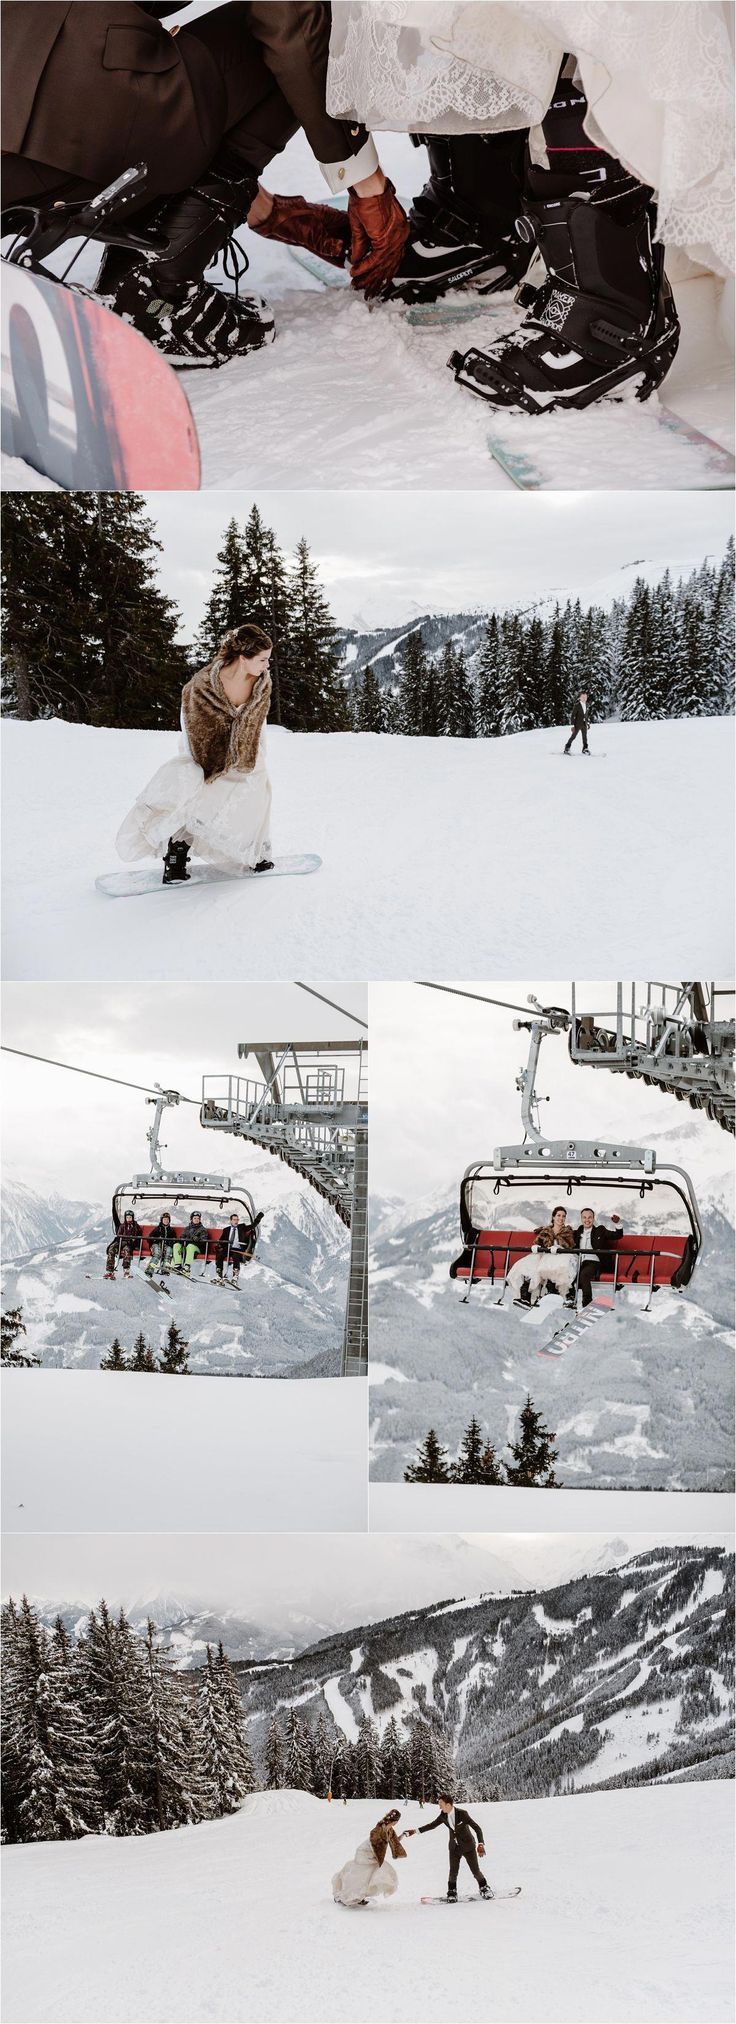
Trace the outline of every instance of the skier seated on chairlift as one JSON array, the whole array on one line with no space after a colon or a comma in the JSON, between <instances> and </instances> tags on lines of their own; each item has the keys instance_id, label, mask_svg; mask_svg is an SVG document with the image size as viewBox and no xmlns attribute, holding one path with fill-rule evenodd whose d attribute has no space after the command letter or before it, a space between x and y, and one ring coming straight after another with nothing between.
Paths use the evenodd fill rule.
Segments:
<instances>
[{"instance_id":1,"label":"skier seated on chairlift","mask_svg":"<svg viewBox=\"0 0 736 2024\"><path fill-rule=\"evenodd\" d=\"M148 1242L149 1250L149 1259L145 1269L146 1276L152 1277L158 1266L162 1273L168 1273L172 1266L174 1249L177 1233L173 1226L170 1212L164 1212L158 1223L150 1233Z\"/></svg>"},{"instance_id":2,"label":"skier seated on chairlift","mask_svg":"<svg viewBox=\"0 0 736 2024\"><path fill-rule=\"evenodd\" d=\"M139 1250L143 1233L132 1212L126 1211L121 1221L113 1204L113 1217L115 1234L107 1248L105 1278L115 1280L118 1258L122 1264L124 1278L129 1279L131 1275L131 1266L133 1257Z\"/></svg>"},{"instance_id":3,"label":"skier seated on chairlift","mask_svg":"<svg viewBox=\"0 0 736 2024\"><path fill-rule=\"evenodd\" d=\"M226 1265L231 1265L232 1285L238 1286L241 1263L249 1262L254 1252L258 1227L262 1219L263 1212L259 1212L252 1221L239 1220L237 1212L232 1212L228 1225L223 1228L216 1249L216 1281L223 1284L223 1272Z\"/></svg>"},{"instance_id":4,"label":"skier seated on chairlift","mask_svg":"<svg viewBox=\"0 0 736 2024\"><path fill-rule=\"evenodd\" d=\"M202 1223L201 1212L193 1211L188 1224L179 1237L175 1239L173 1247L173 1269L186 1277L190 1277L192 1263L196 1257L206 1254L210 1241L210 1233Z\"/></svg>"},{"instance_id":5,"label":"skier seated on chairlift","mask_svg":"<svg viewBox=\"0 0 736 2024\"><path fill-rule=\"evenodd\" d=\"M592 1285L601 1275L605 1261L603 1254L611 1252L624 1235L624 1228L620 1216L614 1212L606 1221L597 1221L594 1209L587 1207L581 1211L581 1222L574 1235L578 1251L581 1255L578 1278L584 1308L590 1305L592 1300ZM567 1304L574 1307L576 1303L576 1291L574 1287L567 1296Z\"/></svg>"},{"instance_id":6,"label":"skier seated on chairlift","mask_svg":"<svg viewBox=\"0 0 736 2024\"><path fill-rule=\"evenodd\" d=\"M592 1298L592 1284L603 1268L600 1253L612 1247L624 1235L620 1217L611 1215L611 1229L596 1222L595 1213L590 1207L583 1210L581 1223L575 1231L568 1223L565 1209L559 1205L553 1211L550 1223L535 1230L530 1256L517 1261L509 1271L508 1280L515 1295L515 1303L529 1307L537 1305L544 1292L561 1294L568 1306L575 1308L578 1282L582 1290L583 1306L589 1305ZM576 1253L589 1255L578 1269L574 1261Z\"/></svg>"}]
</instances>

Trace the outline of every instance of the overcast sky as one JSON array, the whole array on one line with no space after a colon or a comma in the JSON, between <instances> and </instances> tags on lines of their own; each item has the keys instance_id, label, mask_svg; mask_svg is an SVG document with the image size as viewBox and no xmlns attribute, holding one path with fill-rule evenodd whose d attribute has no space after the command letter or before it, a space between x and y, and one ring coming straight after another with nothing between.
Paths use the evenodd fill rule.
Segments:
<instances>
[{"instance_id":1,"label":"overcast sky","mask_svg":"<svg viewBox=\"0 0 736 2024\"><path fill-rule=\"evenodd\" d=\"M257 493L148 494L148 506L163 545L160 582L182 610L184 637L191 639L201 617L217 553L230 517L244 523L254 501L288 553L303 534L311 547L338 623L397 624L425 612L513 606L553 593L611 601L617 570L639 560L681 573L708 553L721 556L732 525L730 496L716 492L571 493L555 492L521 496L489 492L291 491Z\"/></svg>"},{"instance_id":2,"label":"overcast sky","mask_svg":"<svg viewBox=\"0 0 736 2024\"><path fill-rule=\"evenodd\" d=\"M69 983L6 984L3 991L4 1043L142 1084L160 1084L199 1099L202 1073L259 1075L256 1062L238 1060L238 1042L360 1039L363 1029L291 984ZM148 1169L146 1134L153 1114L143 1095L3 1053L5 1171L13 1181L22 1180L41 1193L56 1191L68 1197L106 1203L114 1186L130 1174ZM249 1156L233 1139L202 1131L195 1108L181 1105L165 1114L162 1136L167 1166L238 1173ZM367 990L365 984L341 983L339 987L317 982L314 986L361 1019L367 1019ZM347 1088L356 1069L346 1060Z\"/></svg>"},{"instance_id":3,"label":"overcast sky","mask_svg":"<svg viewBox=\"0 0 736 2024\"><path fill-rule=\"evenodd\" d=\"M522 1142L521 1099L514 1082L528 1055L529 1034L513 1030L514 1013L408 983L371 985L371 1190L376 1195L401 1197L416 1208L457 1185L471 1161L489 1158L498 1144ZM551 1136L621 1137L632 1143L657 1143L667 1136L669 1160L677 1160L677 1134L687 1133L687 1160L697 1184L700 1161L730 1170L730 1141L711 1124L638 1081L572 1066L565 1035L551 1036L542 1043L537 1092L551 1100L541 1106L542 1129ZM542 1003L571 1007L569 983L515 981L467 984L467 990L518 1004L524 1017L527 995L534 991ZM578 986L577 1009L599 1014L615 1009L615 986L609 982Z\"/></svg>"},{"instance_id":4,"label":"overcast sky","mask_svg":"<svg viewBox=\"0 0 736 2024\"><path fill-rule=\"evenodd\" d=\"M110 1602L127 1606L162 1594L275 1622L283 1610L294 1609L335 1621L359 1622L440 1600L493 1588L554 1585L597 1563L610 1543L604 1533L552 1533L536 1534L276 1534L252 1536L235 1534L80 1534L5 1536L3 1594L26 1592L39 1599L94 1603L103 1592ZM612 1557L617 1563L659 1544L693 1542L692 1526L673 1532L617 1532ZM727 1533L707 1533L700 1540L729 1546Z\"/></svg>"}]
</instances>

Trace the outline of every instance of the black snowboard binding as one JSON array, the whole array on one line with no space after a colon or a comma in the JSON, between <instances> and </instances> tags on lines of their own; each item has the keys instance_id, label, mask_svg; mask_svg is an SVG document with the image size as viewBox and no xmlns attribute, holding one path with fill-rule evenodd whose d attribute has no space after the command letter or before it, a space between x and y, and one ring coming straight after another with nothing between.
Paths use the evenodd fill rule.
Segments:
<instances>
[{"instance_id":1,"label":"black snowboard binding","mask_svg":"<svg viewBox=\"0 0 736 2024\"><path fill-rule=\"evenodd\" d=\"M514 226L522 204L523 134L513 133L497 135L412 136L416 145L427 145L431 175L409 210L410 233L397 272L387 290L387 300L432 301L449 289L472 283L484 295L515 287L529 264L534 248L519 239Z\"/></svg>"},{"instance_id":2,"label":"black snowboard binding","mask_svg":"<svg viewBox=\"0 0 736 2024\"><path fill-rule=\"evenodd\" d=\"M263 858L253 867L254 873L263 873L269 871L274 868L274 861Z\"/></svg>"},{"instance_id":3,"label":"black snowboard binding","mask_svg":"<svg viewBox=\"0 0 736 2024\"><path fill-rule=\"evenodd\" d=\"M189 855L189 845L184 841L175 841L170 838L163 862L164 866L162 882L165 885L189 880L190 876L187 866Z\"/></svg>"},{"instance_id":4,"label":"black snowboard binding","mask_svg":"<svg viewBox=\"0 0 736 2024\"><path fill-rule=\"evenodd\" d=\"M561 408L583 408L605 397L646 399L663 380L677 352L680 325L665 272L663 248L652 243L656 217L652 191L630 176L620 164L587 142L582 123L586 101L574 84L563 78L543 126L549 167L527 165L525 205L516 229L540 257L540 284L535 290L527 282L520 292L527 313L517 333L498 340L492 347L453 353L448 362L457 380L498 408L533 414Z\"/></svg>"},{"instance_id":5,"label":"black snowboard binding","mask_svg":"<svg viewBox=\"0 0 736 2024\"><path fill-rule=\"evenodd\" d=\"M107 306L133 325L175 366L216 366L258 349L274 339L274 318L268 304L256 294L240 294L240 282L249 264L233 232L244 222L258 187L255 174L223 153L192 189L166 202L152 220L162 249L140 257L115 248L105 253L94 290ZM227 294L204 278L205 268L222 252L225 274L235 282L235 293Z\"/></svg>"}]
</instances>

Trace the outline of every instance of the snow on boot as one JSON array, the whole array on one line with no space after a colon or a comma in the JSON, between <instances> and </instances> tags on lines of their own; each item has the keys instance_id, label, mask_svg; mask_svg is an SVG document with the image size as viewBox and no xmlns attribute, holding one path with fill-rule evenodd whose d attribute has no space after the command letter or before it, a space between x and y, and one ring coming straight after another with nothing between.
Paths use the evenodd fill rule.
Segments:
<instances>
[{"instance_id":1,"label":"snow on boot","mask_svg":"<svg viewBox=\"0 0 736 2024\"><path fill-rule=\"evenodd\" d=\"M511 133L501 135L413 136L415 143L427 145L431 176L413 203L409 215L410 233L397 270L386 292L387 299L432 301L451 288L475 282L484 295L515 287L532 258L532 247L519 239L515 228L522 201L521 187L524 135Z\"/></svg>"},{"instance_id":2,"label":"snow on boot","mask_svg":"<svg viewBox=\"0 0 736 2024\"><path fill-rule=\"evenodd\" d=\"M162 881L164 885L188 880L190 875L187 869L187 865L189 854L189 846L184 840L176 841L170 837L163 862L164 868Z\"/></svg>"},{"instance_id":3,"label":"snow on boot","mask_svg":"<svg viewBox=\"0 0 736 2024\"><path fill-rule=\"evenodd\" d=\"M117 247L106 251L94 289L106 305L139 330L171 364L216 366L260 348L274 338L274 320L269 305L257 294L240 294L240 281L249 264L233 233L237 225L243 225L258 187L256 175L225 150L191 189L168 201L153 217L161 249L134 256ZM222 252L226 275L236 283L234 295L203 279L205 268Z\"/></svg>"},{"instance_id":4,"label":"snow on boot","mask_svg":"<svg viewBox=\"0 0 736 2024\"><path fill-rule=\"evenodd\" d=\"M517 332L500 339L487 351L454 352L448 362L457 379L496 408L533 414L563 408L581 409L605 397L646 399L664 378L678 349L679 321L665 272L663 246L652 243L656 217L652 191L589 141L583 127L586 99L570 79L561 78L543 127L546 166L528 161L524 207L516 229L540 254L545 278L537 291L521 290L529 310Z\"/></svg>"}]
</instances>

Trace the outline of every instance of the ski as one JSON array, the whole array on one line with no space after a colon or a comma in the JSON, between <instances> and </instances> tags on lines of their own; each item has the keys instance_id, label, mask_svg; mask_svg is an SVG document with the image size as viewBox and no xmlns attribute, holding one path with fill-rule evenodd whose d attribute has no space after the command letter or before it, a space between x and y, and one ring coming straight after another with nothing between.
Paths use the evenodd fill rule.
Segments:
<instances>
[{"instance_id":1,"label":"ski","mask_svg":"<svg viewBox=\"0 0 736 2024\"><path fill-rule=\"evenodd\" d=\"M4 261L2 328L2 449L66 490L186 490L200 487L200 461L196 430L187 397L172 368L137 331L86 293Z\"/></svg>"},{"instance_id":2,"label":"ski","mask_svg":"<svg viewBox=\"0 0 736 2024\"><path fill-rule=\"evenodd\" d=\"M479 1893L474 1895L460 1894L455 1900L449 1899L445 1896L422 1896L420 1902L424 1905L434 1905L491 1902L498 1900L514 1898L521 1894L521 1885L505 1889L491 1890L488 1897L484 1897Z\"/></svg>"},{"instance_id":3,"label":"ski","mask_svg":"<svg viewBox=\"0 0 736 2024\"><path fill-rule=\"evenodd\" d=\"M158 1292L162 1292L171 1297L170 1289L161 1281L157 1281L144 1272L136 1275L128 1275L129 1282L134 1276L137 1280L141 1280ZM85 1276L88 1281L97 1281L97 1275L88 1272ZM115 1283L108 1279L107 1275L103 1275L103 1283Z\"/></svg>"},{"instance_id":4,"label":"ski","mask_svg":"<svg viewBox=\"0 0 736 2024\"><path fill-rule=\"evenodd\" d=\"M94 883L98 891L108 897L134 897L156 892L172 895L184 893L192 886L225 882L243 884L247 882L258 884L273 877L307 875L317 871L322 865L322 859L314 852L278 858L270 871L259 873L252 871L230 872L202 864L193 864L186 880L173 882L164 886L160 868L135 872L130 870L97 877Z\"/></svg>"}]
</instances>

